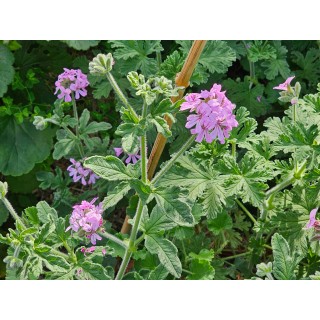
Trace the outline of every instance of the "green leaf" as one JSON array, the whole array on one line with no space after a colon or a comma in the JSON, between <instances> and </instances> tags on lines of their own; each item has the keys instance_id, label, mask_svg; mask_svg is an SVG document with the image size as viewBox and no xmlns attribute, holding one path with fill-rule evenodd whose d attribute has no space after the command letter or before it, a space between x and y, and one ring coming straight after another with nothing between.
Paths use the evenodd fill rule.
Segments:
<instances>
[{"instance_id":1,"label":"green leaf","mask_svg":"<svg viewBox=\"0 0 320 320\"><path fill-rule=\"evenodd\" d=\"M76 143L77 142L73 139L61 139L56 143L54 147L53 158L56 160L58 160L62 158L62 157L66 157L71 150L75 147Z\"/></svg>"},{"instance_id":2,"label":"green leaf","mask_svg":"<svg viewBox=\"0 0 320 320\"><path fill-rule=\"evenodd\" d=\"M100 41L101 40L63 40L68 46L77 50L87 50L91 47L94 47L98 45Z\"/></svg>"},{"instance_id":3,"label":"green leaf","mask_svg":"<svg viewBox=\"0 0 320 320\"><path fill-rule=\"evenodd\" d=\"M167 278L168 272L166 268L161 264L160 264L153 270L149 273L148 280L163 280Z\"/></svg>"},{"instance_id":4,"label":"green leaf","mask_svg":"<svg viewBox=\"0 0 320 320\"><path fill-rule=\"evenodd\" d=\"M228 69L236 59L236 53L232 48L228 46L227 42L223 41L208 41L199 59L198 63L208 70L211 73L217 72L218 73L226 73ZM182 46L181 50L187 55L192 45L192 41L187 41L178 41L176 42Z\"/></svg>"},{"instance_id":5,"label":"green leaf","mask_svg":"<svg viewBox=\"0 0 320 320\"><path fill-rule=\"evenodd\" d=\"M281 280L292 280L296 279L295 270L300 260L296 257L292 256L289 246L286 240L280 235L276 233L273 236L271 240L271 245L272 245L274 261L273 264L273 273L276 279Z\"/></svg>"},{"instance_id":6,"label":"green leaf","mask_svg":"<svg viewBox=\"0 0 320 320\"><path fill-rule=\"evenodd\" d=\"M100 264L92 262L92 261L87 260L83 262L82 262L80 266L86 274L90 280L111 280L111 278L107 270Z\"/></svg>"},{"instance_id":7,"label":"green leaf","mask_svg":"<svg viewBox=\"0 0 320 320\"><path fill-rule=\"evenodd\" d=\"M125 135L124 135L121 141L122 145L122 149L123 149L125 153L130 154L135 154L138 152L139 148L140 140L138 136L133 132Z\"/></svg>"},{"instance_id":8,"label":"green leaf","mask_svg":"<svg viewBox=\"0 0 320 320\"><path fill-rule=\"evenodd\" d=\"M150 119L150 122L154 124L156 128L158 133L160 133L166 138L170 137L172 134L168 125L167 121L159 116L155 116L157 117Z\"/></svg>"},{"instance_id":9,"label":"green leaf","mask_svg":"<svg viewBox=\"0 0 320 320\"><path fill-rule=\"evenodd\" d=\"M146 235L145 240L145 246L150 253L158 255L161 264L176 278L180 278L182 270L181 263L177 255L178 251L174 244L170 241L166 239L160 237L154 234Z\"/></svg>"},{"instance_id":10,"label":"green leaf","mask_svg":"<svg viewBox=\"0 0 320 320\"><path fill-rule=\"evenodd\" d=\"M191 226L195 223L191 210L190 206L186 202L186 200L178 196L181 194L181 189L175 185L174 187L170 187L166 188L161 187L157 188L154 192L157 204L163 208L167 215L167 217L177 224L181 226Z\"/></svg>"},{"instance_id":11,"label":"green leaf","mask_svg":"<svg viewBox=\"0 0 320 320\"><path fill-rule=\"evenodd\" d=\"M275 59L276 57L276 51L274 47L267 43L267 41L255 40L248 48L248 59L253 62L258 62L256 61L262 60Z\"/></svg>"},{"instance_id":12,"label":"green leaf","mask_svg":"<svg viewBox=\"0 0 320 320\"><path fill-rule=\"evenodd\" d=\"M35 245L38 245L43 243L50 234L54 232L55 228L55 224L50 221L46 223L40 228L40 232L37 236L35 240Z\"/></svg>"},{"instance_id":13,"label":"green leaf","mask_svg":"<svg viewBox=\"0 0 320 320\"><path fill-rule=\"evenodd\" d=\"M265 104L264 100L258 101L257 98L263 96L264 92L264 86L261 84L257 84L250 89L250 82L249 77L245 77L243 81L236 81L229 79L223 81L223 85L227 92L228 99L229 99L238 106L242 106L246 107L249 111L252 117L257 117L263 115L268 112L268 108L270 108L270 105Z\"/></svg>"},{"instance_id":14,"label":"green leaf","mask_svg":"<svg viewBox=\"0 0 320 320\"><path fill-rule=\"evenodd\" d=\"M154 54L157 52L161 52L163 49L159 40L153 40L155 41L148 40L144 41L128 40L122 40L118 41L111 41L111 47L116 49L114 51L114 56L116 60L122 60L120 66L120 70L125 74L131 71L136 71L140 70L145 76L156 73L157 68L157 64L155 58L147 57Z\"/></svg>"},{"instance_id":15,"label":"green leaf","mask_svg":"<svg viewBox=\"0 0 320 320\"><path fill-rule=\"evenodd\" d=\"M290 70L289 65L287 61L287 54L288 50L283 46L281 46L281 41L274 41L274 46L276 50L276 57L265 61L261 65L266 68L265 72L267 80L271 80L275 79L279 74L284 79L288 78L290 74Z\"/></svg>"},{"instance_id":16,"label":"green leaf","mask_svg":"<svg viewBox=\"0 0 320 320\"><path fill-rule=\"evenodd\" d=\"M226 213L223 212L223 213L218 214L216 218L208 220L208 228L214 235L218 235L222 233L224 231L232 228L233 225L231 217Z\"/></svg>"},{"instance_id":17,"label":"green leaf","mask_svg":"<svg viewBox=\"0 0 320 320\"><path fill-rule=\"evenodd\" d=\"M131 188L130 184L126 181L122 181L124 182L120 182L115 188L108 192L107 196L104 198L103 202L103 206L104 210L105 210L114 206L128 193Z\"/></svg>"},{"instance_id":18,"label":"green leaf","mask_svg":"<svg viewBox=\"0 0 320 320\"><path fill-rule=\"evenodd\" d=\"M141 225L141 228L145 230L145 234L154 234L164 230L169 230L176 226L177 224L170 219L168 217L166 212L161 206L157 205L153 208L153 209L150 215L150 218Z\"/></svg>"},{"instance_id":19,"label":"green leaf","mask_svg":"<svg viewBox=\"0 0 320 320\"><path fill-rule=\"evenodd\" d=\"M0 171L5 175L19 176L32 170L36 163L39 163L43 161L49 156L52 146L52 131L48 129L41 131L36 130L34 126L29 122L25 122L21 124L17 123L14 117L10 116L0 117Z\"/></svg>"},{"instance_id":20,"label":"green leaf","mask_svg":"<svg viewBox=\"0 0 320 320\"><path fill-rule=\"evenodd\" d=\"M39 220L43 223L52 222L56 222L58 218L58 217L57 213L55 209L50 207L46 201L40 201L36 206L38 213Z\"/></svg>"},{"instance_id":21,"label":"green leaf","mask_svg":"<svg viewBox=\"0 0 320 320\"><path fill-rule=\"evenodd\" d=\"M301 52L295 51L292 54L292 59L294 63L298 65L301 69L302 70L296 70L295 73L298 79L303 79L307 81L312 85L317 85L319 81L320 77L320 50L316 48L312 48L306 53L305 57Z\"/></svg>"},{"instance_id":22,"label":"green leaf","mask_svg":"<svg viewBox=\"0 0 320 320\"><path fill-rule=\"evenodd\" d=\"M65 242L66 241L68 237L68 233L66 232L65 219L61 217L60 216L56 222L55 227L56 233L58 237L61 241L61 242Z\"/></svg>"},{"instance_id":23,"label":"green leaf","mask_svg":"<svg viewBox=\"0 0 320 320\"><path fill-rule=\"evenodd\" d=\"M9 49L5 46L1 44L0 45L0 99L7 92L7 88L9 84L13 81L15 72L15 70L13 66L14 60L14 56Z\"/></svg>"},{"instance_id":24,"label":"green leaf","mask_svg":"<svg viewBox=\"0 0 320 320\"><path fill-rule=\"evenodd\" d=\"M192 252L188 255L192 259L190 264L189 269L192 274L187 276L188 281L189 280L210 280L214 279L215 271L211 264L211 262L214 258L214 254L213 250L202 249L199 254L196 254Z\"/></svg>"},{"instance_id":25,"label":"green leaf","mask_svg":"<svg viewBox=\"0 0 320 320\"><path fill-rule=\"evenodd\" d=\"M273 168L272 164L264 159L264 158L247 152L238 165L234 158L228 155L224 156L223 160L219 160L218 165L218 169L222 174L223 172L226 183L226 188L230 196L231 195L237 195L241 197L244 202L248 202L257 207L261 207L265 195L264 191L268 188L268 184L262 183L273 178Z\"/></svg>"},{"instance_id":26,"label":"green leaf","mask_svg":"<svg viewBox=\"0 0 320 320\"><path fill-rule=\"evenodd\" d=\"M126 180L130 180L134 178L128 170L121 160L114 156L108 156L104 157L100 156L93 156L88 158L84 162L84 166L90 169L99 176L109 181Z\"/></svg>"},{"instance_id":27,"label":"green leaf","mask_svg":"<svg viewBox=\"0 0 320 320\"><path fill-rule=\"evenodd\" d=\"M90 122L89 124L83 131L84 134L91 134L96 133L102 131L106 131L113 127L110 124L106 122L99 122L92 121L94 122Z\"/></svg>"},{"instance_id":28,"label":"green leaf","mask_svg":"<svg viewBox=\"0 0 320 320\"><path fill-rule=\"evenodd\" d=\"M148 184L143 183L142 181L138 179L133 179L135 180L131 180L130 183L131 187L136 191L139 196L140 199L145 203L149 197L152 192L150 185Z\"/></svg>"},{"instance_id":29,"label":"green leaf","mask_svg":"<svg viewBox=\"0 0 320 320\"><path fill-rule=\"evenodd\" d=\"M164 75L165 76L169 79L174 80L176 76L181 70L183 66L184 62L184 56L179 53L179 51L175 50L174 52L167 56L165 60L163 62L160 67L160 75Z\"/></svg>"}]
</instances>

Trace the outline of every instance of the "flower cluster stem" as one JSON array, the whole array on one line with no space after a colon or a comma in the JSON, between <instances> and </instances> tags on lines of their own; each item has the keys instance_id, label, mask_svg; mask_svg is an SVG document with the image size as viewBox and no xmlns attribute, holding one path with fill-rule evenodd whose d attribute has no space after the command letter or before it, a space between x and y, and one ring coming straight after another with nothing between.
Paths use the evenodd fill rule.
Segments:
<instances>
[{"instance_id":1,"label":"flower cluster stem","mask_svg":"<svg viewBox=\"0 0 320 320\"><path fill-rule=\"evenodd\" d=\"M121 280L126 270L132 254L136 247L135 244L139 227L140 222L142 215L144 205L143 201L139 198L135 219L130 236L129 241L128 247L126 249L124 257L121 264L115 280ZM141 143L140 147L141 151L141 179L143 183L147 183L147 164L148 160L147 155L147 143L146 132L141 138ZM148 104L144 103L142 109L142 118L144 119L147 115L147 105Z\"/></svg>"},{"instance_id":2,"label":"flower cluster stem","mask_svg":"<svg viewBox=\"0 0 320 320\"><path fill-rule=\"evenodd\" d=\"M76 125L75 127L77 140L77 144L79 149L79 153L80 153L82 159L84 159L85 156L82 144L79 133L79 119L77 109L76 102L73 91L71 94L72 98L72 102L73 108L74 117L76 120Z\"/></svg>"},{"instance_id":3,"label":"flower cluster stem","mask_svg":"<svg viewBox=\"0 0 320 320\"><path fill-rule=\"evenodd\" d=\"M18 221L23 228L26 229L26 227L19 216L18 215L14 209L9 201L5 198L5 197L1 199L3 203L7 209L14 219L14 220Z\"/></svg>"},{"instance_id":4,"label":"flower cluster stem","mask_svg":"<svg viewBox=\"0 0 320 320\"><path fill-rule=\"evenodd\" d=\"M127 245L121 240L115 236L105 231L100 233L98 233L102 236L118 244L126 249L127 249Z\"/></svg>"},{"instance_id":5,"label":"flower cluster stem","mask_svg":"<svg viewBox=\"0 0 320 320\"><path fill-rule=\"evenodd\" d=\"M167 173L176 161L185 151L189 149L189 148L193 143L195 139L195 137L193 134L180 149L180 150L173 155L173 156L165 165L157 174L152 181L155 186L159 180Z\"/></svg>"},{"instance_id":6,"label":"flower cluster stem","mask_svg":"<svg viewBox=\"0 0 320 320\"><path fill-rule=\"evenodd\" d=\"M113 89L119 98L125 106L129 109L131 114L136 122L139 122L139 118L132 106L130 104L120 88L117 83L113 76L109 71L106 75L108 80L110 83Z\"/></svg>"}]
</instances>

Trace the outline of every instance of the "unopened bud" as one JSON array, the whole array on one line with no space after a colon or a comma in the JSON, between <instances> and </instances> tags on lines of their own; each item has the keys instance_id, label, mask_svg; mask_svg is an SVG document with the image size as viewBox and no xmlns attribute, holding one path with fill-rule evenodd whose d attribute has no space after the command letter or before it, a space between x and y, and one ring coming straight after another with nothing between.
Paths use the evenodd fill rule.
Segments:
<instances>
[{"instance_id":1,"label":"unopened bud","mask_svg":"<svg viewBox=\"0 0 320 320\"><path fill-rule=\"evenodd\" d=\"M1 182L0 180L0 200L4 199L8 191L8 184L5 182Z\"/></svg>"},{"instance_id":2,"label":"unopened bud","mask_svg":"<svg viewBox=\"0 0 320 320\"><path fill-rule=\"evenodd\" d=\"M108 55L102 54L98 54L94 59L93 57L93 61L89 63L89 70L91 74L96 75L104 75L111 71L114 64L115 63L111 53L106 54Z\"/></svg>"},{"instance_id":3,"label":"unopened bud","mask_svg":"<svg viewBox=\"0 0 320 320\"><path fill-rule=\"evenodd\" d=\"M35 116L34 119L33 124L36 128L38 130L44 130L46 127L47 126L47 122L45 118L41 116Z\"/></svg>"}]
</instances>

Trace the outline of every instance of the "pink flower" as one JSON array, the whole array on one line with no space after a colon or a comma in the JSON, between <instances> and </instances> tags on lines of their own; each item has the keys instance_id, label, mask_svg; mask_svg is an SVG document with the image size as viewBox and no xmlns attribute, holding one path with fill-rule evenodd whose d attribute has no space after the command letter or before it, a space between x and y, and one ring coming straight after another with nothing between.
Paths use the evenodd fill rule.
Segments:
<instances>
[{"instance_id":1,"label":"pink flower","mask_svg":"<svg viewBox=\"0 0 320 320\"><path fill-rule=\"evenodd\" d=\"M291 99L291 104L294 105L298 103L298 98L295 97Z\"/></svg>"},{"instance_id":2,"label":"pink flower","mask_svg":"<svg viewBox=\"0 0 320 320\"><path fill-rule=\"evenodd\" d=\"M94 252L96 248L94 247L96 246L92 246L88 248L81 248L81 252L85 255L83 256L86 256L86 253L90 253Z\"/></svg>"},{"instance_id":3,"label":"pink flower","mask_svg":"<svg viewBox=\"0 0 320 320\"><path fill-rule=\"evenodd\" d=\"M128 165L131 161L134 165L141 157L138 153L139 152L133 154L129 154L128 152L128 156L125 161ZM123 152L124 152L122 148L114 148L115 153L118 158Z\"/></svg>"},{"instance_id":4,"label":"pink flower","mask_svg":"<svg viewBox=\"0 0 320 320\"><path fill-rule=\"evenodd\" d=\"M115 153L118 158L123 152L123 149L121 148L114 148Z\"/></svg>"},{"instance_id":5,"label":"pink flower","mask_svg":"<svg viewBox=\"0 0 320 320\"><path fill-rule=\"evenodd\" d=\"M312 210L311 209L309 221L306 227L308 229L313 228L314 226L319 224L317 220L315 219L317 212L318 209L316 208Z\"/></svg>"},{"instance_id":6,"label":"pink flower","mask_svg":"<svg viewBox=\"0 0 320 320\"><path fill-rule=\"evenodd\" d=\"M81 163L72 158L71 157L70 161L72 164L67 169L68 172L69 170L69 176L72 177L74 182L79 182L77 181L81 180L82 185L93 184L94 184L98 178L100 177L95 174L94 174L92 170L83 168Z\"/></svg>"},{"instance_id":7,"label":"pink flower","mask_svg":"<svg viewBox=\"0 0 320 320\"><path fill-rule=\"evenodd\" d=\"M82 96L87 96L87 90L85 89L89 84L87 77L80 69L75 70L73 69L70 70L64 67L64 72L58 76L58 80L55 82L56 90L54 94L57 94L59 90L60 92L58 95L59 100L64 98L64 102L69 102L72 100L71 93L74 92L75 94L75 99L79 99L81 95Z\"/></svg>"},{"instance_id":8,"label":"pink flower","mask_svg":"<svg viewBox=\"0 0 320 320\"><path fill-rule=\"evenodd\" d=\"M101 252L102 252L102 255L106 255L106 249L104 247Z\"/></svg>"},{"instance_id":9,"label":"pink flower","mask_svg":"<svg viewBox=\"0 0 320 320\"><path fill-rule=\"evenodd\" d=\"M291 82L295 77L294 75L293 77L289 77L284 83L278 85L278 86L272 88L278 90L288 91L288 87L289 87Z\"/></svg>"},{"instance_id":10,"label":"pink flower","mask_svg":"<svg viewBox=\"0 0 320 320\"><path fill-rule=\"evenodd\" d=\"M134 164L142 157L137 153L135 154L128 154L128 158L125 161L128 165L131 161Z\"/></svg>"},{"instance_id":11,"label":"pink flower","mask_svg":"<svg viewBox=\"0 0 320 320\"><path fill-rule=\"evenodd\" d=\"M91 202L83 201L78 205L73 206L73 211L69 220L70 226L65 230L67 231L71 229L75 232L81 232L90 240L93 245L96 245L96 241L102 239L97 232L102 231L103 221L102 215L103 211L101 202L97 207L94 203L98 198L94 198Z\"/></svg>"},{"instance_id":12,"label":"pink flower","mask_svg":"<svg viewBox=\"0 0 320 320\"><path fill-rule=\"evenodd\" d=\"M261 98L263 98L261 96L257 96L257 98L256 98L258 102L261 102Z\"/></svg>"},{"instance_id":13,"label":"pink flower","mask_svg":"<svg viewBox=\"0 0 320 320\"><path fill-rule=\"evenodd\" d=\"M195 112L195 114L190 114L187 118L186 128L191 129L191 134L197 135L195 140L200 143L204 138L209 144L217 137L221 144L225 143L225 138L228 138L233 127L237 127L238 124L233 113L235 106L225 95L225 91L221 91L222 85L214 84L210 90L204 90L199 94L193 93L186 96L186 102L182 104L180 110L185 110L189 109L189 112Z\"/></svg>"}]
</instances>

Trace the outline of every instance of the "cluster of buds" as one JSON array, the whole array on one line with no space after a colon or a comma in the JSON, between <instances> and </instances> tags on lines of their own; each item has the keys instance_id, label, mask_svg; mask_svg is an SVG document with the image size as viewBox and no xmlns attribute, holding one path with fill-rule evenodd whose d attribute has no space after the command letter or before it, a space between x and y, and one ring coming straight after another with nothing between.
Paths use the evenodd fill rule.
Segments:
<instances>
[{"instance_id":1,"label":"cluster of buds","mask_svg":"<svg viewBox=\"0 0 320 320\"><path fill-rule=\"evenodd\" d=\"M93 61L89 63L89 70L91 74L96 75L104 75L108 73L112 70L112 66L113 66L115 62L113 58L111 53L106 54L108 55L102 54L98 54L94 59L93 57Z\"/></svg>"}]
</instances>

